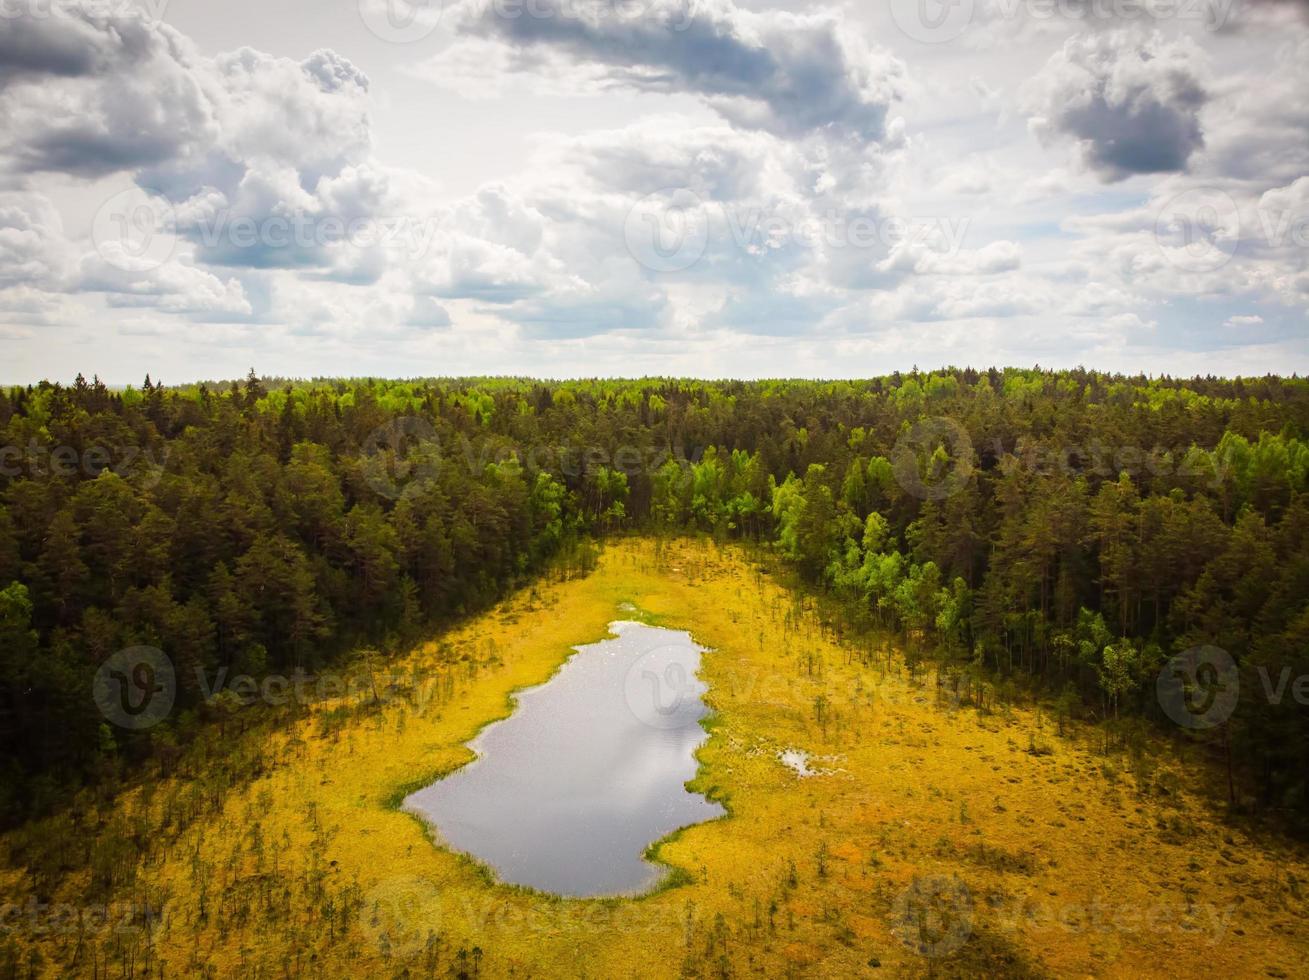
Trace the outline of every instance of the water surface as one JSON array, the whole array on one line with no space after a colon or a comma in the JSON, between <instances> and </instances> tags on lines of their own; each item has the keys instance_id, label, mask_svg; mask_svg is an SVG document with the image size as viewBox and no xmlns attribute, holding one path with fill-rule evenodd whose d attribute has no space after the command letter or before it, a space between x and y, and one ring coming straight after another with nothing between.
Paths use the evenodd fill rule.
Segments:
<instances>
[{"instance_id":1,"label":"water surface","mask_svg":"<svg viewBox=\"0 0 1309 980\"><path fill-rule=\"evenodd\" d=\"M687 633L622 621L611 624L612 638L581 647L546 684L517 693L512 715L485 728L470 744L478 759L408 797L403 806L431 823L441 841L490 865L503 881L570 896L633 895L658 882L662 869L642 859L646 846L679 828L723 816L723 807L685 789L698 767L693 754L708 736L698 723L707 711L701 697L707 688L696 676L702 650Z\"/></svg>"}]
</instances>

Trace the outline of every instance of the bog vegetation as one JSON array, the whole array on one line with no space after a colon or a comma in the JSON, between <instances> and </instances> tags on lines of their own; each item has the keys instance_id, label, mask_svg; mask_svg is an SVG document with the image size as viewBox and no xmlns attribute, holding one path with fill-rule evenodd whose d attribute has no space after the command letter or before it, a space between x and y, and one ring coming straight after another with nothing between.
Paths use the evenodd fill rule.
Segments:
<instances>
[{"instance_id":1,"label":"bog vegetation","mask_svg":"<svg viewBox=\"0 0 1309 980\"><path fill-rule=\"evenodd\" d=\"M904 663L889 635L853 632L802 590L785 588L739 545L662 538L611 540L587 573L565 562L495 608L390 661L385 670L361 657L354 667L379 685L310 701L228 729L223 758L186 754L169 772L1 837L0 890L8 899L0 943L0 976L479 977L1125 976L1155 973L1290 976L1305 962L1308 864L1304 850L1246 821L1231 822L1208 793L1203 746L1152 739L1106 748L1096 725L1055 718L1048 705L1013 705L984 680L965 692L925 663ZM728 817L688 828L656 844L651 856L668 866L667 886L636 900L572 900L496 884L486 869L430 842L427 829L395 805L410 790L471 759L465 743L484 724L509 712L508 692L547 680L575 643L598 639L615 617L692 630L709 648L700 665L713 715L691 789L724 803ZM798 752L808 756L803 776L783 763Z\"/></svg>"}]
</instances>

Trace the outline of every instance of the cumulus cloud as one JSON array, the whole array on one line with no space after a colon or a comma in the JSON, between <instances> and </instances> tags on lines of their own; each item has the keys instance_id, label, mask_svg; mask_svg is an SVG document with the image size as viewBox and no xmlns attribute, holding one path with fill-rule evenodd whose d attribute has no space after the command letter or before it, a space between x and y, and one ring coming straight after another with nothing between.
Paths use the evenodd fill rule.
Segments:
<instances>
[{"instance_id":1,"label":"cumulus cloud","mask_svg":"<svg viewBox=\"0 0 1309 980\"><path fill-rule=\"evenodd\" d=\"M169 27L150 22L143 14L78 5L51 17L4 17L0 26L0 98L0 166L17 173L52 171L94 177L174 159L216 133L212 107L195 70L199 59L190 41Z\"/></svg>"},{"instance_id":2,"label":"cumulus cloud","mask_svg":"<svg viewBox=\"0 0 1309 980\"><path fill-rule=\"evenodd\" d=\"M560 68L559 54L568 56L567 72L585 71L593 85L605 84L649 92L686 93L700 97L735 124L791 137L819 134L865 143L881 141L886 134L888 108L898 92L902 66L886 52L874 51L833 13L798 14L777 10L754 12L737 7L731 0L654 0L637 12L608 0L540 0L516 16L506 16L496 0L469 0L460 9L458 29L466 37L499 42L510 51L492 55L496 69L550 76ZM437 79L451 64L464 68L460 84L467 88L468 51L457 49L428 64L426 74Z\"/></svg>"},{"instance_id":3,"label":"cumulus cloud","mask_svg":"<svg viewBox=\"0 0 1309 980\"><path fill-rule=\"evenodd\" d=\"M300 62L245 48L216 57L206 66L212 74L211 93L220 125L213 150L235 161L294 167L311 186L324 176L338 174L344 167L365 161L371 149L371 127L368 110L369 79L346 59L330 50L319 50Z\"/></svg>"},{"instance_id":4,"label":"cumulus cloud","mask_svg":"<svg viewBox=\"0 0 1309 980\"><path fill-rule=\"evenodd\" d=\"M73 257L64 237L62 221L52 202L45 196L37 193L9 192L0 194L0 286L25 284L50 287L58 283L67 273Z\"/></svg>"},{"instance_id":5,"label":"cumulus cloud","mask_svg":"<svg viewBox=\"0 0 1309 980\"><path fill-rule=\"evenodd\" d=\"M967 227L954 227L942 222L924 230L904 237L894 246L891 255L879 265L884 270L895 268L907 272L956 276L988 275L1015 271L1021 267L1022 248L1016 242L1004 240L991 242L979 249L961 249L959 240Z\"/></svg>"},{"instance_id":6,"label":"cumulus cloud","mask_svg":"<svg viewBox=\"0 0 1309 980\"><path fill-rule=\"evenodd\" d=\"M1201 50L1187 38L1169 42L1157 33L1144 38L1130 31L1112 31L1071 37L1024 88L1023 100L1031 128L1045 143L1073 139L1083 164L1106 181L1118 181L1134 175L1185 170L1192 155L1205 144L1199 117L1208 97L1195 69L1204 60Z\"/></svg>"},{"instance_id":7,"label":"cumulus cloud","mask_svg":"<svg viewBox=\"0 0 1309 980\"><path fill-rule=\"evenodd\" d=\"M1289 33L1285 41L1269 50L1257 48L1258 64L1227 77L1216 89L1222 98L1207 107L1204 117L1207 147L1200 164L1204 174L1265 184L1285 184L1309 172L1309 101L1309 38L1304 31Z\"/></svg>"},{"instance_id":8,"label":"cumulus cloud","mask_svg":"<svg viewBox=\"0 0 1309 980\"><path fill-rule=\"evenodd\" d=\"M93 253L83 259L76 285L80 290L106 293L111 307L151 307L163 312L185 314L225 314L248 315L252 310L240 283L231 277L225 281L204 270L178 262L169 262L155 269L129 271L109 263Z\"/></svg>"},{"instance_id":9,"label":"cumulus cloud","mask_svg":"<svg viewBox=\"0 0 1309 980\"><path fill-rule=\"evenodd\" d=\"M52 17L28 17L6 16L6 28L0 32L0 89L27 75L47 75L69 78L90 74L102 60L106 39L95 23L85 19L71 18L64 24Z\"/></svg>"},{"instance_id":10,"label":"cumulus cloud","mask_svg":"<svg viewBox=\"0 0 1309 980\"><path fill-rule=\"evenodd\" d=\"M111 307L139 306L191 317L242 317L258 313L239 278L207 271L204 266L238 269L296 269L311 277L370 283L380 278L397 243L396 224L407 215L389 172L372 161L367 76L333 51L320 50L299 61L247 48L203 58L186 37L128 6L56 4L49 16L7 17L0 21L0 165L22 182L62 175L85 179L125 172L156 201L157 236L177 239L175 253L152 263L138 261L132 241L98 237L93 246L66 241L57 214L28 192L0 200L0 282L21 281L54 291L102 293ZM119 227L129 236L140 213L97 215L97 231ZM100 210L116 206L111 196Z\"/></svg>"},{"instance_id":11,"label":"cumulus cloud","mask_svg":"<svg viewBox=\"0 0 1309 980\"><path fill-rule=\"evenodd\" d=\"M1196 343L1201 322L1219 345L1252 344L1296 328L1309 301L1309 252L1302 243L1309 203L1306 33L1258 26L1183 40L1191 24L1159 24L1171 39L1122 30L1123 23L1060 17L1020 36L1050 55L1050 31L1079 30L1014 99L1014 55L969 44L972 95L941 97L926 56L914 84L899 61L863 40L841 14L742 9L730 0L536 0L524 5L462 0L441 19L452 43L409 69L463 98L620 95L642 114L618 128L533 136L519 171L455 196L436 193L434 182L377 159L370 106L392 68L379 66L374 80L333 50L286 58L249 47L206 56L176 31L125 12L99 13L82 0L64 18L0 20L0 188L0 313L0 336L20 339L47 325L113 322L133 336L166 337L177 322L214 345L290 351L331 372L331 355L368 358L439 333L443 352L493 349L497 369L583 356L623 370L625 353L638 349L667 369L739 370L745 365L830 370L831 350L957 360L956 350L1031 360L1134 350L1146 333L1159 351ZM173 246L165 261L68 233L59 217L58 188L77 187L75 202L132 183L151 192ZM1170 201L1207 186L1233 199L1221 228L1188 212L1160 225ZM1013 110L1020 107L1045 143L1073 145L1076 159L1050 170ZM1218 265L1196 264L1184 238L1195 231L1216 241ZM1129 189L1090 186L1153 173ZM695 100L718 114L672 115ZM995 3L978 0L979 33Z\"/></svg>"}]
</instances>

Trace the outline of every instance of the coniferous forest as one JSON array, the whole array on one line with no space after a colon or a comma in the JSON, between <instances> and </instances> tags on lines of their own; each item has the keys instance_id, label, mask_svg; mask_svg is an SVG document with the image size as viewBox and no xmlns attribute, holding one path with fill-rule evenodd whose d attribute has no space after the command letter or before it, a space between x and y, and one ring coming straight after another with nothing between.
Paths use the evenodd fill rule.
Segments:
<instances>
[{"instance_id":1,"label":"coniferous forest","mask_svg":"<svg viewBox=\"0 0 1309 980\"><path fill-rule=\"evenodd\" d=\"M0 814L9 825L57 813L88 793L109 794L171 764L197 740L220 738L224 707L205 691L205 676L318 671L361 647L385 656L486 606L561 560L585 568L596 547L631 532L738 539L820 596L846 629L893 631L911 663L935 661L945 684L1003 699L1028 698L1100 727L1106 744L1128 744L1148 730L1197 743L1222 773L1215 799L1235 812L1301 830L1309 826L1309 721L1301 679L1309 670L1309 384L1299 379L1177 380L1013 369L899 374L862 381L707 382L667 379L548 382L520 379L289 381L252 375L240 382L110 389L96 381L11 388L0 395ZM99 664L134 644L161 648L177 663L177 707L163 723L139 732L108 724L88 693ZM1211 645L1229 653L1243 693L1228 725L1181 729L1166 718L1155 690L1161 666L1178 652Z\"/></svg>"}]
</instances>

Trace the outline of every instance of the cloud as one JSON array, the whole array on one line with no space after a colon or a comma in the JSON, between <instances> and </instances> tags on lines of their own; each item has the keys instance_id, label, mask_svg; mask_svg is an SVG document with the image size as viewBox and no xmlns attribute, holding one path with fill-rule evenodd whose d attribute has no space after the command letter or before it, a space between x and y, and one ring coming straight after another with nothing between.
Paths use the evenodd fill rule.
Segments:
<instances>
[{"instance_id":1,"label":"cloud","mask_svg":"<svg viewBox=\"0 0 1309 980\"><path fill-rule=\"evenodd\" d=\"M446 309L430 297L420 296L415 296L409 317L405 322L409 326L434 329L450 327L452 323L451 317Z\"/></svg>"},{"instance_id":2,"label":"cloud","mask_svg":"<svg viewBox=\"0 0 1309 980\"><path fill-rule=\"evenodd\" d=\"M346 59L329 50L317 50L300 62L247 48L203 58L187 38L130 7L119 9L56 2L49 17L7 17L0 21L0 49L7 67L0 72L0 165L17 174L57 173L84 178L129 172L140 186L175 204L180 221L176 230L197 245L206 261L229 266L340 269L340 257L331 254L339 224L368 219L392 205L390 217L401 213L387 194L387 175L372 161L367 76ZM305 216L320 223L306 242L275 243L258 231L250 245L233 242L231 229Z\"/></svg>"},{"instance_id":3,"label":"cloud","mask_svg":"<svg viewBox=\"0 0 1309 980\"><path fill-rule=\"evenodd\" d=\"M1215 88L1220 98L1207 107L1204 118L1208 146L1197 168L1208 175L1252 181L1268 186L1289 183L1309 171L1309 141L1304 137L1309 128L1309 43L1304 29L1289 33L1284 42L1274 45L1251 43L1248 49L1251 66L1224 79Z\"/></svg>"},{"instance_id":4,"label":"cloud","mask_svg":"<svg viewBox=\"0 0 1309 980\"><path fill-rule=\"evenodd\" d=\"M371 77L330 49L293 59L247 47L208 56L172 28L70 2L66 18L0 20L0 187L0 321L0 335L38 337L49 326L93 344L100 335L175 338L241 350L279 351L328 374L345 362L395 371L397 350L429 357L438 343L451 369L628 370L632 350L666 370L830 372L873 350L909 360L1119 358L1126 365L1134 352L1228 349L1293 338L1309 305L1308 172L1309 40L1299 19L1262 14L1218 35L1181 20L1156 25L1170 38L1123 30L1122 19L1070 14L1007 30L1002 49L975 43L994 19L985 0L952 83L931 53L911 48L916 75L854 32L852 14L745 9L728 0L497 0L463 0L441 18L450 43L415 66L379 65ZM580 118L531 139L518 172L452 197L421 175L387 166L375 153L371 105L397 71L420 75L466 98L590 97L602 118L640 111L626 126L588 131ZM95 195L134 185L154 192L172 248L165 260L97 240L98 251L70 217L96 211ZM1215 268L1183 249L1185 232L1214 232L1198 210L1159 230L1165 209L1191 191L1220 192L1233 200ZM639 235L702 231L688 262L652 263ZM1045 58L1069 30L1077 30L1014 100L1019 41ZM1013 112L1019 106L1043 142L1074 147L1073 160L1051 170ZM470 131L457 110L436 137L457 147ZM395 119L436 126L413 106L388 105ZM36 339L24 363L48 362ZM1095 185L1146 173L1126 187ZM134 353L178 346L140 343Z\"/></svg>"},{"instance_id":5,"label":"cloud","mask_svg":"<svg viewBox=\"0 0 1309 980\"><path fill-rule=\"evenodd\" d=\"M0 193L0 286L17 285L41 285L48 288L58 283L67 273L72 260L71 251L64 238L62 221L52 202L42 194L20 192Z\"/></svg>"},{"instance_id":6,"label":"cloud","mask_svg":"<svg viewBox=\"0 0 1309 980\"><path fill-rule=\"evenodd\" d=\"M212 150L242 164L293 167L310 187L323 177L338 174L346 167L364 162L371 151L371 126L368 109L369 79L346 59L330 50L319 50L300 62L244 48L216 57L205 66L219 126Z\"/></svg>"},{"instance_id":7,"label":"cloud","mask_svg":"<svg viewBox=\"0 0 1309 980\"><path fill-rule=\"evenodd\" d=\"M515 47L494 39L475 36L463 36L455 39L438 53L421 62L403 69L406 73L434 84L444 90L470 100L489 100L502 98L510 94L529 96L598 96L620 84L608 81L608 71L603 65L579 64L563 52L537 47Z\"/></svg>"},{"instance_id":8,"label":"cloud","mask_svg":"<svg viewBox=\"0 0 1309 980\"><path fill-rule=\"evenodd\" d=\"M458 28L464 36L499 42L510 51L494 56L497 69L546 75L561 69L560 54L567 56L566 72L586 71L595 85L621 86L639 91L696 94L737 126L760 129L790 138L818 134L859 143L875 143L885 138L888 108L898 94L902 65L887 53L874 51L833 13L795 14L778 10L751 12L727 0L654 0L637 11L608 0L540 0L508 17L497 0L469 0L460 9ZM466 53L439 55L424 71L431 78L452 63L468 66Z\"/></svg>"},{"instance_id":9,"label":"cloud","mask_svg":"<svg viewBox=\"0 0 1309 980\"><path fill-rule=\"evenodd\" d=\"M133 271L112 264L95 254L84 257L74 289L106 293L110 307L128 308L149 307L164 312L182 314L230 314L244 316L253 312L240 283L232 278L221 280L210 272L174 260L157 268Z\"/></svg>"},{"instance_id":10,"label":"cloud","mask_svg":"<svg viewBox=\"0 0 1309 980\"><path fill-rule=\"evenodd\" d=\"M90 178L171 160L215 136L212 106L197 75L198 54L186 37L131 10L115 14L86 5L60 6L57 17L3 17L0 26L0 100L0 167L23 175L50 170Z\"/></svg>"},{"instance_id":11,"label":"cloud","mask_svg":"<svg viewBox=\"0 0 1309 980\"><path fill-rule=\"evenodd\" d=\"M97 214L95 249L66 240L56 212L33 195L0 198L0 283L19 280L57 292L101 292L111 307L148 306L176 314L234 317L257 315L239 279L207 272L205 266L245 269L297 269L310 276L371 283L381 278L395 247L414 244L394 232L410 218L390 172L372 162L367 76L345 58L323 49L298 62L243 48L206 59L185 36L131 8L56 2L50 15L0 19L0 50L8 59L0 73L0 164L23 181L100 177L124 172L156 201L154 234L176 240L175 254L151 263L138 261L129 238L136 215L103 214L119 195L108 197ZM122 228L123 242L104 235L113 228ZM400 179L406 192L421 182Z\"/></svg>"},{"instance_id":12,"label":"cloud","mask_svg":"<svg viewBox=\"0 0 1309 980\"><path fill-rule=\"evenodd\" d=\"M1192 155L1204 145L1199 115L1209 96L1196 74L1196 66L1203 63L1202 51L1188 38L1168 42L1156 33L1147 38L1121 30L1079 35L1070 39L1024 87L1022 98L1031 129L1046 143L1074 139L1083 165L1111 183L1134 175L1185 170Z\"/></svg>"},{"instance_id":13,"label":"cloud","mask_svg":"<svg viewBox=\"0 0 1309 980\"><path fill-rule=\"evenodd\" d=\"M0 88L26 76L50 75L68 78L90 74L102 59L105 37L90 20L71 18L63 23L53 17L24 17L7 15L0 36Z\"/></svg>"},{"instance_id":14,"label":"cloud","mask_svg":"<svg viewBox=\"0 0 1309 980\"><path fill-rule=\"evenodd\" d=\"M50 326L70 321L73 317L73 305L67 296L54 294L43 289L25 285L8 288L0 288L0 323L8 323L16 325L9 334L11 339L21 336L33 336L30 330L23 329L34 326Z\"/></svg>"},{"instance_id":15,"label":"cloud","mask_svg":"<svg viewBox=\"0 0 1309 980\"><path fill-rule=\"evenodd\" d=\"M956 229L941 222L920 231L912 231L896 244L890 255L880 266L884 269L897 269L918 274L933 274L955 276L990 275L1015 271L1021 267L1022 248L1017 242L1004 240L994 241L979 249L971 250L959 248L958 235L966 229Z\"/></svg>"}]
</instances>

